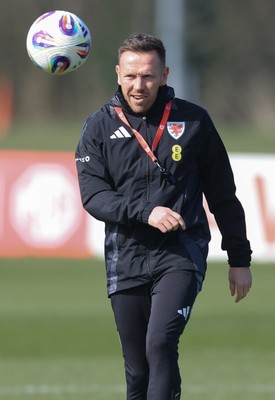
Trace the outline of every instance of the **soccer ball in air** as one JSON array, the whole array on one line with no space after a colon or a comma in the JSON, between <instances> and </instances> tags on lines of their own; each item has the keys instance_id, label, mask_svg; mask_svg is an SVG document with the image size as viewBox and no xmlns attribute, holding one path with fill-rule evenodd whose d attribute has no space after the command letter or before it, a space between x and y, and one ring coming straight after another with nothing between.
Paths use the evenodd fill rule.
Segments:
<instances>
[{"instance_id":1,"label":"soccer ball in air","mask_svg":"<svg viewBox=\"0 0 275 400\"><path fill-rule=\"evenodd\" d=\"M63 75L76 70L85 62L89 54L91 46L91 36L88 28L84 22L77 16L70 12L66 11L55 10L46 13L41 16L33 23L28 32L26 44L28 54L33 63L40 68L50 74L57 75Z\"/></svg>"}]
</instances>

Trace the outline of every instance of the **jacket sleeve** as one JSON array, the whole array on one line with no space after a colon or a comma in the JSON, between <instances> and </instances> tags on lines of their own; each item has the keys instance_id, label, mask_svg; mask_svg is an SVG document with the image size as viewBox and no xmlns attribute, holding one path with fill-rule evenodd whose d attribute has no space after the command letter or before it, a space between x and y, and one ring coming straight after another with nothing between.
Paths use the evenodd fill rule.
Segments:
<instances>
[{"instance_id":1,"label":"jacket sleeve","mask_svg":"<svg viewBox=\"0 0 275 400\"><path fill-rule=\"evenodd\" d=\"M137 198L130 198L116 191L109 173L109 169L103 155L103 151L102 132L98 132L100 123L97 123L97 118L95 114L87 120L84 126L81 138L78 144L77 149L75 154L78 177L82 203L85 210L91 215L97 219L106 222L128 225L139 222L143 222L144 218L142 214L144 210L150 208L147 201Z\"/></svg>"},{"instance_id":2,"label":"jacket sleeve","mask_svg":"<svg viewBox=\"0 0 275 400\"><path fill-rule=\"evenodd\" d=\"M204 193L210 210L214 215L216 221L222 236L222 249L227 251L228 257L228 262L231 267L245 267L250 266L252 252L246 234L246 226L244 210L240 202L236 196L236 189L233 174L228 155L223 143L207 113L206 114L201 132L202 136L200 152L200 174L202 181Z\"/></svg>"}]
</instances>

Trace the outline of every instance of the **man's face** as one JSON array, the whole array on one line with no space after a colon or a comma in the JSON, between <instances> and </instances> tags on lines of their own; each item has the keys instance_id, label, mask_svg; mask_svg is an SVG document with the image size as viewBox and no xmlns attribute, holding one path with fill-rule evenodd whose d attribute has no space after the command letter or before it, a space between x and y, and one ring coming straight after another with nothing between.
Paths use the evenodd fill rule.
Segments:
<instances>
[{"instance_id":1,"label":"man's face","mask_svg":"<svg viewBox=\"0 0 275 400\"><path fill-rule=\"evenodd\" d=\"M159 87L166 84L169 69L162 64L156 51L153 51L141 53L130 51L125 51L120 58L119 65L116 66L116 71L118 78L118 84L121 85L122 92L125 99L133 111L136 113L146 114L156 100Z\"/></svg>"}]
</instances>

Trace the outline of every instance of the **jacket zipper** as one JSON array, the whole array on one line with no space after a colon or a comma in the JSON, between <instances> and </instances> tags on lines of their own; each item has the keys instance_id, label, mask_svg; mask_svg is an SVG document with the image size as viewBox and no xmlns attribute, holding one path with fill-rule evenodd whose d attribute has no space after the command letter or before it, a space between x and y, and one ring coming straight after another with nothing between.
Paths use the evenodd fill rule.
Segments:
<instances>
[{"instance_id":1,"label":"jacket zipper","mask_svg":"<svg viewBox=\"0 0 275 400\"><path fill-rule=\"evenodd\" d=\"M150 189L150 168L149 161L150 161L149 157L146 157L146 200L149 201ZM148 273L151 278L152 276L152 274L150 268L150 254L149 249L147 249L146 260L146 264ZM143 120L143 121L145 128L146 136L146 140L148 140L147 133L147 119L144 115Z\"/></svg>"},{"instance_id":2,"label":"jacket zipper","mask_svg":"<svg viewBox=\"0 0 275 400\"><path fill-rule=\"evenodd\" d=\"M149 165L149 157L146 157L146 200L149 201L149 185L150 181L149 174L150 170ZM145 128L146 135L146 139L148 142L147 127L147 119L144 115L143 120L143 124Z\"/></svg>"}]
</instances>

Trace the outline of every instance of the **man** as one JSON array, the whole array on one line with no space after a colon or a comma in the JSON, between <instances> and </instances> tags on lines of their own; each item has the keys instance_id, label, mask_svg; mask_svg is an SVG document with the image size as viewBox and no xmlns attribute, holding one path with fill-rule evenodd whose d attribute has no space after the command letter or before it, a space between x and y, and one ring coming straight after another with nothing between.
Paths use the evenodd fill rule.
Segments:
<instances>
[{"instance_id":1,"label":"man","mask_svg":"<svg viewBox=\"0 0 275 400\"><path fill-rule=\"evenodd\" d=\"M128 400L180 400L181 380L178 364L178 347L179 339L189 319L191 310L204 279L210 234L202 202L203 192L207 200L210 210L214 215L222 235L222 248L228 252L230 290L237 303L245 297L251 286L251 274L250 270L251 250L246 235L245 219L243 209L235 194L235 186L232 172L225 148L207 112L198 106L175 97L173 89L166 85L169 72L165 62L165 49L161 40L146 34L134 34L124 41L119 50L116 70L119 88L114 97L98 111L87 119L76 153L78 173L83 206L94 217L106 223L105 254L108 294L110 298L121 342L125 366Z\"/></svg>"}]
</instances>

